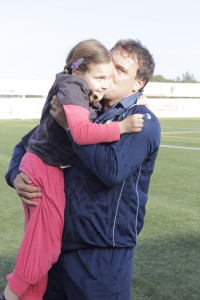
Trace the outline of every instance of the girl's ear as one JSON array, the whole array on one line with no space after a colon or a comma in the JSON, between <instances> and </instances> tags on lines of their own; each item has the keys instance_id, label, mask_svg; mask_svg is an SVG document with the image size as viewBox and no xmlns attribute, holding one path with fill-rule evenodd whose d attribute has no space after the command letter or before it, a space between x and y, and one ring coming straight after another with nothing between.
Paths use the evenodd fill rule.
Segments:
<instances>
[{"instance_id":1,"label":"girl's ear","mask_svg":"<svg viewBox=\"0 0 200 300\"><path fill-rule=\"evenodd\" d=\"M80 72L77 70L72 70L72 75L81 76L81 72Z\"/></svg>"}]
</instances>

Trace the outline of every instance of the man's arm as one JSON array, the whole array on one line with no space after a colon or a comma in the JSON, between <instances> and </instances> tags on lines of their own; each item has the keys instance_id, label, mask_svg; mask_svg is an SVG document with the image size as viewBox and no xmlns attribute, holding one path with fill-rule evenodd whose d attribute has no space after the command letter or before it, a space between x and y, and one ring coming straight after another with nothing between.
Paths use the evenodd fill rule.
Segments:
<instances>
[{"instance_id":1,"label":"man's arm","mask_svg":"<svg viewBox=\"0 0 200 300\"><path fill-rule=\"evenodd\" d=\"M112 144L100 144L88 146L79 146L73 142L73 148L76 153L81 159L84 164L106 185L111 186L121 182L128 177L147 159L149 159L149 168L153 171L154 162L159 148L160 140L160 126L158 121L152 114L151 119L144 118L144 126L142 131L136 134L126 134L122 135L120 141Z\"/></svg>"},{"instance_id":2,"label":"man's arm","mask_svg":"<svg viewBox=\"0 0 200 300\"><path fill-rule=\"evenodd\" d=\"M14 179L20 171L19 170L19 166L22 158L26 151L22 143L22 141L20 141L15 147L13 152L11 160L9 166L8 171L5 176L6 181L9 186L14 187L13 182Z\"/></svg>"},{"instance_id":3,"label":"man's arm","mask_svg":"<svg viewBox=\"0 0 200 300\"><path fill-rule=\"evenodd\" d=\"M141 165L151 152L151 168L153 168L160 142L160 125L156 117L145 107L139 105L134 113L146 115L144 118L144 126L142 131L136 134L125 134L121 136L120 141L110 144L99 144L84 146L79 146L74 142L70 133L68 133L71 138L74 150L86 166L106 185L113 185L123 181L126 178L136 169ZM66 120L63 108L59 105L56 95L50 104L55 108L50 111L52 115L60 125L64 128L66 127Z\"/></svg>"},{"instance_id":4,"label":"man's arm","mask_svg":"<svg viewBox=\"0 0 200 300\"><path fill-rule=\"evenodd\" d=\"M22 141L15 146L9 166L8 171L5 176L7 182L9 186L14 187L19 196L25 204L37 206L37 203L30 200L30 199L34 198L41 197L41 192L40 188L32 186L30 186L31 181L30 180L24 173L20 173L19 170L19 166L22 158L26 151L22 143Z\"/></svg>"}]
</instances>

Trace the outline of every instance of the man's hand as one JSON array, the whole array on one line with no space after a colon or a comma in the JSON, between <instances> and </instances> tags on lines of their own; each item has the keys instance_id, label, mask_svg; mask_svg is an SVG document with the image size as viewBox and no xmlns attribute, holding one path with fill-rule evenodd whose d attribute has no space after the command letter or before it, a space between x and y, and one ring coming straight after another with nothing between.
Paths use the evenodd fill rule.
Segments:
<instances>
[{"instance_id":1,"label":"man's hand","mask_svg":"<svg viewBox=\"0 0 200 300\"><path fill-rule=\"evenodd\" d=\"M53 96L53 99L51 101L51 105L52 109L50 110L50 114L51 114L58 124L66 130L68 130L68 126L67 121L62 105L59 104L57 96Z\"/></svg>"},{"instance_id":2,"label":"man's hand","mask_svg":"<svg viewBox=\"0 0 200 300\"><path fill-rule=\"evenodd\" d=\"M15 188L17 193L21 199L27 206L31 205L36 206L38 205L38 203L34 201L31 201L32 198L41 198L41 190L39 187L31 186L30 184L32 183L28 176L21 172L15 177L13 182L14 188Z\"/></svg>"},{"instance_id":3,"label":"man's hand","mask_svg":"<svg viewBox=\"0 0 200 300\"><path fill-rule=\"evenodd\" d=\"M128 133L139 132L142 130L144 121L143 119L143 115L141 114L134 114L130 116L129 116L123 120L119 122L120 130L120 134Z\"/></svg>"}]
</instances>

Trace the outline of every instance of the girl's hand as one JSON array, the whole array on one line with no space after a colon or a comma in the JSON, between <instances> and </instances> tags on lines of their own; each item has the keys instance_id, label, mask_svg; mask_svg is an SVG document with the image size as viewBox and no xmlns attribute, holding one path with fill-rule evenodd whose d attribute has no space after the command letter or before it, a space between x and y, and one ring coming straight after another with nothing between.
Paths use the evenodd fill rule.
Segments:
<instances>
[{"instance_id":1,"label":"girl's hand","mask_svg":"<svg viewBox=\"0 0 200 300\"><path fill-rule=\"evenodd\" d=\"M149 107L149 102L148 98L144 95L143 95L139 97L137 103L139 105L143 105L147 107L148 109Z\"/></svg>"},{"instance_id":2,"label":"girl's hand","mask_svg":"<svg viewBox=\"0 0 200 300\"><path fill-rule=\"evenodd\" d=\"M144 121L143 119L143 115L141 114L134 114L130 116L129 116L123 120L119 122L120 132L120 134L128 133L139 132L142 130Z\"/></svg>"}]
</instances>

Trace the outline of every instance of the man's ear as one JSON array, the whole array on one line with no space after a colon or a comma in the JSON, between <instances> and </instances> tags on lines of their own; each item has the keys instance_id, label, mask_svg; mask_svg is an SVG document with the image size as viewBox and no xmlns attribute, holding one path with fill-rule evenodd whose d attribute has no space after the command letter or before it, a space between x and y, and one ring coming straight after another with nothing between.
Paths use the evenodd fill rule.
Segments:
<instances>
[{"instance_id":1,"label":"man's ear","mask_svg":"<svg viewBox=\"0 0 200 300\"><path fill-rule=\"evenodd\" d=\"M145 80L143 79L139 79L139 81L138 79L134 85L133 90L133 92L136 92L142 89L145 84Z\"/></svg>"}]
</instances>

